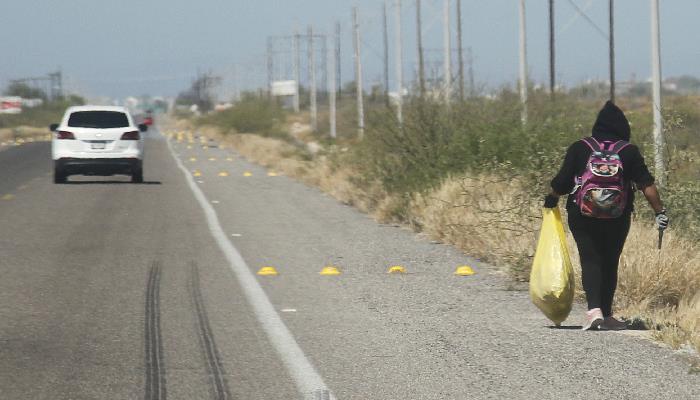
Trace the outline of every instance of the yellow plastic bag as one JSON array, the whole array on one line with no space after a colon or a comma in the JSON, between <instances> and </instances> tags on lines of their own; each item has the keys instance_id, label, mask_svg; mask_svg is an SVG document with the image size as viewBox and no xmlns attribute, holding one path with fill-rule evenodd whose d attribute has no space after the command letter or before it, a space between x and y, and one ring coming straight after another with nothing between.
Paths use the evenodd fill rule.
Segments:
<instances>
[{"instance_id":1,"label":"yellow plastic bag","mask_svg":"<svg viewBox=\"0 0 700 400\"><path fill-rule=\"evenodd\" d=\"M530 278L530 294L532 302L558 327L568 316L572 307L575 284L573 269L567 248L560 212L558 208L549 209L544 207L542 226L533 262Z\"/></svg>"}]
</instances>

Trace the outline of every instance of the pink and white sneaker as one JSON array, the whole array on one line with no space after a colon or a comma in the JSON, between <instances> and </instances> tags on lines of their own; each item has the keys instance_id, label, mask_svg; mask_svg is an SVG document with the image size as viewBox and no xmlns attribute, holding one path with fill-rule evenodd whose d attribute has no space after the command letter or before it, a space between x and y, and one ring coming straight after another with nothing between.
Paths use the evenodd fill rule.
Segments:
<instances>
[{"instance_id":1,"label":"pink and white sneaker","mask_svg":"<svg viewBox=\"0 0 700 400\"><path fill-rule=\"evenodd\" d=\"M598 330L600 326L604 323L604 320L602 312L600 308L595 308L586 312L585 321L584 325L581 330Z\"/></svg>"}]
</instances>

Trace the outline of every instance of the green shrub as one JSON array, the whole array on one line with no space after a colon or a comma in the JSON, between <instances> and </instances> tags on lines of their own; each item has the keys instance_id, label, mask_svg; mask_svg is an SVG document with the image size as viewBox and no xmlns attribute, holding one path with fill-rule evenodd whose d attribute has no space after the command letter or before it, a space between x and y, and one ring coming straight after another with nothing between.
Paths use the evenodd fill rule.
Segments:
<instances>
[{"instance_id":1,"label":"green shrub","mask_svg":"<svg viewBox=\"0 0 700 400\"><path fill-rule=\"evenodd\" d=\"M280 126L284 119L284 111L276 102L260 97L253 95L246 95L230 109L210 114L200 118L198 122L201 124L207 124L219 126L228 129L234 129L240 133L256 133L265 136L280 136L282 133Z\"/></svg>"}]
</instances>

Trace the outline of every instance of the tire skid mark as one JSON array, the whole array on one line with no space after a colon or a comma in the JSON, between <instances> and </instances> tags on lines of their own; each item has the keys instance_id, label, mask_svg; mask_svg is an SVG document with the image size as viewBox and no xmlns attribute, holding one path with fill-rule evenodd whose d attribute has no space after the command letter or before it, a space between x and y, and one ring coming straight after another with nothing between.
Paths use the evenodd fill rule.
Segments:
<instances>
[{"instance_id":1,"label":"tire skid mark","mask_svg":"<svg viewBox=\"0 0 700 400\"><path fill-rule=\"evenodd\" d=\"M191 263L190 286L190 291L192 300L194 304L197 318L198 334L203 354L205 358L213 392L213 399L218 400L228 400L232 399L226 378L226 374L213 334L201 292L201 289L198 265L194 262Z\"/></svg>"},{"instance_id":2,"label":"tire skid mark","mask_svg":"<svg viewBox=\"0 0 700 400\"><path fill-rule=\"evenodd\" d=\"M165 369L160 322L160 290L161 266L159 262L154 261L150 268L145 300L145 366L146 378L145 393L144 400L167 400L165 374Z\"/></svg>"}]
</instances>

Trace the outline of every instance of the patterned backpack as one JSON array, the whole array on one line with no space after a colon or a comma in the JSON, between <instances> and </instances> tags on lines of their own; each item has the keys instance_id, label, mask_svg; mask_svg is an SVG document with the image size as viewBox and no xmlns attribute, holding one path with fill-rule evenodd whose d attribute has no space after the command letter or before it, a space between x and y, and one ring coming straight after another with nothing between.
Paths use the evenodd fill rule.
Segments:
<instances>
[{"instance_id":1,"label":"patterned backpack","mask_svg":"<svg viewBox=\"0 0 700 400\"><path fill-rule=\"evenodd\" d=\"M621 140L616 142L608 141L598 142L593 136L582 139L592 150L583 173L576 178L573 194L575 194L575 202L584 216L599 218L616 218L622 215L626 207L629 194L629 184L623 179L623 167L619 152L630 144Z\"/></svg>"}]
</instances>

